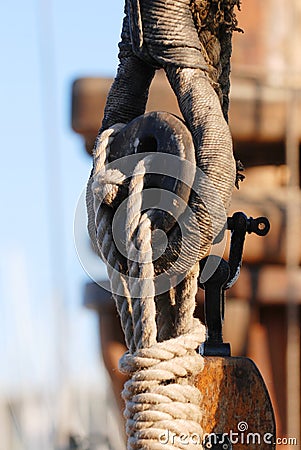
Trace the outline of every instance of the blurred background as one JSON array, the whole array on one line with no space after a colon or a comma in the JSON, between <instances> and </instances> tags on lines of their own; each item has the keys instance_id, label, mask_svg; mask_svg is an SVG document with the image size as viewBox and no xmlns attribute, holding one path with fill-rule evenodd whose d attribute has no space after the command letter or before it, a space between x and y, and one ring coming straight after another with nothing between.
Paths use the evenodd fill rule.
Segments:
<instances>
[{"instance_id":1,"label":"blurred background","mask_svg":"<svg viewBox=\"0 0 301 450\"><path fill-rule=\"evenodd\" d=\"M84 153L82 141L71 129L71 89L74 78L88 75L113 77L117 63L117 47L123 10L123 1L106 2L92 0L87 2L34 0L19 2L1 2L0 13L1 81L0 85L1 201L3 210L0 231L0 444L1 450L29 449L49 450L69 448L69 435L77 434L91 437L102 448L111 448L107 436L111 436L111 398L98 347L97 316L82 307L84 285L88 278L77 258L73 235L73 224L76 205L91 171L91 159Z\"/></svg>"},{"instance_id":2,"label":"blurred background","mask_svg":"<svg viewBox=\"0 0 301 450\"><path fill-rule=\"evenodd\" d=\"M1 196L3 208L0 238L0 450L123 449L114 397L100 352L99 331L105 294L94 282L106 278L105 266L97 262L90 249L85 229L83 202L78 203L91 169L90 151L101 121L106 96L117 66L117 49L123 12L123 1L101 2L90 0L85 2L30 0L25 3L0 4L2 69L0 86ZM301 3L297 0L243 1L238 23L246 32L234 36L230 122L236 155L245 165L246 179L234 196L232 208L253 216L266 215L273 226L267 238L247 236L242 276L229 294L225 331L226 339L232 343L233 354L251 356L262 372L271 396L277 420L278 436L297 438L300 446L300 384L301 224L300 177L301 103ZM163 74L159 71L153 84L148 109L180 113ZM89 274L85 273L76 254L73 231L76 208L76 240L82 262Z\"/></svg>"}]
</instances>

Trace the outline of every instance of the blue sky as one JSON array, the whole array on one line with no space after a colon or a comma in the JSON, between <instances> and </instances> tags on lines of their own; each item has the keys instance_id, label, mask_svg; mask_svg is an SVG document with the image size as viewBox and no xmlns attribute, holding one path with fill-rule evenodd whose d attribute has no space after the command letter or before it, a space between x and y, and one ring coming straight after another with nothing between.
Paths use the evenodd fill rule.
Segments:
<instances>
[{"instance_id":1,"label":"blue sky","mask_svg":"<svg viewBox=\"0 0 301 450\"><path fill-rule=\"evenodd\" d=\"M87 378L97 376L98 358L97 323L95 315L81 307L84 283L89 279L78 262L73 241L73 221L77 200L88 178L91 162L85 154L82 139L71 130L70 110L71 104L71 84L74 79L83 76L114 76L117 64L117 48L123 11L123 0L116 0L109 2L90 0L84 2L31 0L1 3L0 51L1 57L0 109L1 187L0 191L2 210L0 228L0 358L2 368L0 372L0 390L19 387L24 389L30 384L42 385L56 380L61 366L58 360L58 347L62 347L67 360L66 376ZM60 321L56 320L56 312L59 308Z\"/></svg>"}]
</instances>

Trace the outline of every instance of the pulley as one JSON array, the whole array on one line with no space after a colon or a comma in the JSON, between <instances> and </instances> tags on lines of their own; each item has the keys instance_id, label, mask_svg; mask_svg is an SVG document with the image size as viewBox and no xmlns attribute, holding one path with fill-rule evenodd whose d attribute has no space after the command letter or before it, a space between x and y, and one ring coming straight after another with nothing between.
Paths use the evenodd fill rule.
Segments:
<instances>
[{"instance_id":1,"label":"pulley","mask_svg":"<svg viewBox=\"0 0 301 450\"><path fill-rule=\"evenodd\" d=\"M143 202L142 209L147 210L152 209L152 227L161 229L166 233L174 226L178 218L183 212L188 203L194 179L195 158L193 141L190 133L182 120L171 114L163 112L151 112L138 117L125 126L114 139L110 147L109 162L117 163L127 157L140 154L142 159L149 155L149 165L147 169L144 183ZM119 203L126 198L126 191L116 199ZM133 160L137 164L138 159L128 158L124 163L131 165Z\"/></svg>"}]
</instances>

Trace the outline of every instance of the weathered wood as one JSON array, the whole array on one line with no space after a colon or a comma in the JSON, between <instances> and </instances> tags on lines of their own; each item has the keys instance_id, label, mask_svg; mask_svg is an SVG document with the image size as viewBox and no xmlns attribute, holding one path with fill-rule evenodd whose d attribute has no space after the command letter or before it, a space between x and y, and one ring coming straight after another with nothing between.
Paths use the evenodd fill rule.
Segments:
<instances>
[{"instance_id":1,"label":"weathered wood","mask_svg":"<svg viewBox=\"0 0 301 450\"><path fill-rule=\"evenodd\" d=\"M287 95L286 91L268 87L259 79L241 79L234 74L232 78L232 93L230 111L230 126L237 154L244 162L246 166L258 164L280 164L285 162L284 151ZM75 81L73 85L72 104L72 129L85 137L88 152L91 152L94 140L100 126L107 94L112 80L105 78L83 78ZM181 117L176 99L163 73L159 71L156 75L151 87L146 111L168 111ZM254 152L254 140L260 146L262 151ZM264 146L267 142L269 144L268 151ZM301 100L298 107L301 115Z\"/></svg>"},{"instance_id":2,"label":"weathered wood","mask_svg":"<svg viewBox=\"0 0 301 450\"><path fill-rule=\"evenodd\" d=\"M237 357L205 357L205 367L198 377L196 384L202 395L202 406L205 412L203 420L201 424L205 433L227 434L236 450L262 450L275 448L276 434L275 420L271 403L265 384L254 362L247 358Z\"/></svg>"},{"instance_id":3,"label":"weathered wood","mask_svg":"<svg viewBox=\"0 0 301 450\"><path fill-rule=\"evenodd\" d=\"M248 266L245 263L241 270L240 276L238 280L229 291L229 296L236 298L240 298L248 300L255 298L261 304L271 304L269 305L286 304L289 292L295 302L301 304L301 269L296 269L290 282L290 284L287 276L287 272L286 268L280 265L272 265Z\"/></svg>"}]
</instances>

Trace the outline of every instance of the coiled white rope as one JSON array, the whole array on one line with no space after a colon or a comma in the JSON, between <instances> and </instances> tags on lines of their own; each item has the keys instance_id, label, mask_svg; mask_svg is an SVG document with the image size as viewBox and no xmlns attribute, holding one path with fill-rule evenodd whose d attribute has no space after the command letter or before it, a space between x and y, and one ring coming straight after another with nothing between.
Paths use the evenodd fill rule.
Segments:
<instances>
[{"instance_id":1,"label":"coiled white rope","mask_svg":"<svg viewBox=\"0 0 301 450\"><path fill-rule=\"evenodd\" d=\"M112 291L115 299L126 341L129 350L120 361L120 369L130 377L124 387L122 395L126 403L124 415L127 421L126 430L128 436L127 449L194 449L203 447L183 442L180 435L196 434L202 438L201 419L200 392L194 385L194 377L203 369L203 359L195 350L205 338L205 330L199 321L193 317L197 288L198 264L193 266L176 290L176 298L182 296L178 310L177 337L172 325L172 317L167 315L166 320L162 320L162 314L168 310L165 303L160 311L160 301L155 296L155 278L153 262L151 222L147 212L141 213L143 184L148 162L146 157L137 163L130 180L126 214L126 259L119 252L113 238L112 225L114 210L110 207L118 194L119 188L126 180L126 176L118 169L106 169L110 145L116 134L122 129L123 125L119 124L106 130L99 136L94 155L94 170L87 189L88 225L90 236L100 256L106 263ZM160 438L170 432L172 439L163 445Z\"/></svg>"}]
</instances>

